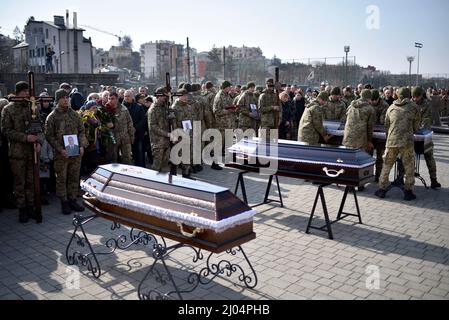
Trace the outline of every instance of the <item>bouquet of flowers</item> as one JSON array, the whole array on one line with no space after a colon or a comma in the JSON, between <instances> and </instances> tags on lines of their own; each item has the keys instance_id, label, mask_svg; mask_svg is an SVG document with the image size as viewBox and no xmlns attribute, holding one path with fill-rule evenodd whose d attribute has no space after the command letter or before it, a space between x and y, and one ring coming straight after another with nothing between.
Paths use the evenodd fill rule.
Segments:
<instances>
[{"instance_id":1,"label":"bouquet of flowers","mask_svg":"<svg viewBox=\"0 0 449 320\"><path fill-rule=\"evenodd\" d=\"M97 150L102 152L116 144L116 141L112 129L114 128L116 121L116 114L115 110L107 103L106 106L98 107L96 115L100 123L98 130Z\"/></svg>"},{"instance_id":2,"label":"bouquet of flowers","mask_svg":"<svg viewBox=\"0 0 449 320\"><path fill-rule=\"evenodd\" d=\"M86 136L90 144L95 143L96 143L97 137L97 129L100 125L100 122L96 115L96 111L92 111L86 110L84 111L79 111L82 121L86 130Z\"/></svg>"}]
</instances>

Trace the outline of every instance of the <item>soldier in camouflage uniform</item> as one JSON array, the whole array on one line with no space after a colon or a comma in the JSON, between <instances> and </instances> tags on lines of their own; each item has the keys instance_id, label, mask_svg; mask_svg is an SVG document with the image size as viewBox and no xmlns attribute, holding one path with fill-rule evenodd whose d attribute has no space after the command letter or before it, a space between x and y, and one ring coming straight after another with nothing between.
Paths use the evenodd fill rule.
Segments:
<instances>
[{"instance_id":1,"label":"soldier in camouflage uniform","mask_svg":"<svg viewBox=\"0 0 449 320\"><path fill-rule=\"evenodd\" d=\"M385 120L386 114L389 107L388 103L383 99L381 99L380 94L378 90L372 90L372 95L371 104L375 111L375 125L385 125ZM378 184L380 175L382 171L383 163L383 157L385 150L386 141L381 140L377 139L373 139L373 144L376 151L376 182Z\"/></svg>"},{"instance_id":2,"label":"soldier in camouflage uniform","mask_svg":"<svg viewBox=\"0 0 449 320\"><path fill-rule=\"evenodd\" d=\"M212 82L207 82L205 86L206 90L202 95L203 100L205 105L204 116L205 127L206 129L210 129L215 128L215 118L213 110L213 105L216 93L213 86Z\"/></svg>"},{"instance_id":3,"label":"soldier in camouflage uniform","mask_svg":"<svg viewBox=\"0 0 449 320\"><path fill-rule=\"evenodd\" d=\"M118 101L118 97L116 93L112 93L109 97L108 104L115 108L116 112L116 121L114 125L113 132L116 142L116 144L109 150L107 150L107 159L113 163L117 163L119 154L120 151L121 163L129 165L132 165L132 145L134 142L135 136L135 130L131 116L127 108Z\"/></svg>"},{"instance_id":4,"label":"soldier in camouflage uniform","mask_svg":"<svg viewBox=\"0 0 449 320\"><path fill-rule=\"evenodd\" d=\"M233 104L233 100L229 93L231 89L231 83L227 81L224 81L221 86L221 89L215 97L213 107L216 123L217 128L220 132L222 140L222 152L224 155L225 145L225 129L234 129L235 122L235 118L236 110ZM217 162L217 156L214 162L215 165Z\"/></svg>"},{"instance_id":5,"label":"soldier in camouflage uniform","mask_svg":"<svg viewBox=\"0 0 449 320\"><path fill-rule=\"evenodd\" d=\"M192 109L193 115L192 120L196 122L201 124L201 137L206 130L205 117L205 111L207 108L206 102L203 97L201 93L201 84L192 84L192 92L190 98L191 101L189 103ZM195 173L202 172L203 168L201 164L196 164L192 166L192 172ZM202 141L198 141L201 143L201 150L203 150L205 145ZM192 153L193 151L193 144L192 145ZM193 126L193 121L191 125ZM191 138L193 139L193 134ZM193 153L192 156L193 158ZM193 164L193 160L192 163Z\"/></svg>"},{"instance_id":6,"label":"soldier in camouflage uniform","mask_svg":"<svg viewBox=\"0 0 449 320\"><path fill-rule=\"evenodd\" d=\"M342 100L346 105L347 109L350 106L353 101L357 99L357 98L353 93L352 87L348 86L343 90L343 96Z\"/></svg>"},{"instance_id":7,"label":"soldier in camouflage uniform","mask_svg":"<svg viewBox=\"0 0 449 320\"><path fill-rule=\"evenodd\" d=\"M329 98L328 94L324 91L317 96L317 99L307 106L302 117L299 125L298 134L298 141L310 144L318 144L321 137L327 142L330 137L326 133L323 123L323 113L322 108L327 102Z\"/></svg>"},{"instance_id":8,"label":"soldier in camouflage uniform","mask_svg":"<svg viewBox=\"0 0 449 320\"><path fill-rule=\"evenodd\" d=\"M257 105L258 101L254 93L255 91L255 84L251 82L246 86L247 90L242 93L239 98L236 104L239 106L238 113L239 119L238 124L238 128L244 132L249 129L257 130L257 123L259 116L257 110Z\"/></svg>"},{"instance_id":9,"label":"soldier in camouflage uniform","mask_svg":"<svg viewBox=\"0 0 449 320\"><path fill-rule=\"evenodd\" d=\"M148 115L148 122L149 132L151 139L151 146L153 157L153 162L152 169L161 172L169 165L170 151L170 144L171 132L169 114L167 103L168 94L166 89L161 87L156 90L156 101L149 110Z\"/></svg>"},{"instance_id":10,"label":"soldier in camouflage uniform","mask_svg":"<svg viewBox=\"0 0 449 320\"><path fill-rule=\"evenodd\" d=\"M55 94L56 107L47 118L45 126L45 136L47 141L55 151L54 163L54 167L56 178L56 189L57 195L61 202L62 213L65 215L70 215L73 209L76 212L83 212L84 208L77 203L77 199L79 187L80 177L81 160L84 153L84 147L88 146L83 123L80 117L69 105L69 95L64 89L58 89ZM64 143L64 136L76 135L80 146L78 156L70 157Z\"/></svg>"},{"instance_id":11,"label":"soldier in camouflage uniform","mask_svg":"<svg viewBox=\"0 0 449 320\"><path fill-rule=\"evenodd\" d=\"M410 89L406 88L401 88L398 93L399 99L394 102L387 112L385 122L385 127L387 135L386 148L384 159L384 166L380 177L379 188L375 195L380 198L385 198L387 189L389 184L389 178L390 172L398 156L401 155L406 174L405 181L404 200L409 201L415 200L417 196L413 193L413 189L415 182L415 162L414 139L414 133L419 129L420 123L420 118L419 111L415 104L410 100L411 94Z\"/></svg>"},{"instance_id":12,"label":"soldier in camouflage uniform","mask_svg":"<svg viewBox=\"0 0 449 320\"><path fill-rule=\"evenodd\" d=\"M195 117L195 111L193 105L188 104L189 96L189 92L185 89L180 89L177 93L182 95L175 102L171 108L173 111L175 118L173 122L174 123L173 128L175 130L177 129L184 130L183 121L189 121L193 129L193 121ZM188 163L181 162L180 166L182 170L182 176L189 179L192 171L193 155L193 131L189 130L188 134L190 137L190 159ZM179 154L180 158L183 154Z\"/></svg>"},{"instance_id":13,"label":"soldier in camouflage uniform","mask_svg":"<svg viewBox=\"0 0 449 320\"><path fill-rule=\"evenodd\" d=\"M421 122L419 127L422 129L432 130L432 111L428 102L424 98L424 89L420 87L413 88L412 94L414 102L416 103L419 109ZM432 149L424 155L427 167L428 167L429 173L431 180L431 188L436 189L441 188L441 184L437 180L437 170L435 158L434 159L433 142L432 144Z\"/></svg>"},{"instance_id":14,"label":"soldier in camouflage uniform","mask_svg":"<svg viewBox=\"0 0 449 320\"><path fill-rule=\"evenodd\" d=\"M3 108L1 118L1 132L7 139L9 143L9 157L14 180L14 190L19 210L19 222L24 223L28 222L29 218L36 219L34 208L34 178L33 173L34 147L39 153L43 142L43 135L31 135L26 133L32 120L32 112L28 102L12 102ZM15 89L16 97L27 97L29 94L29 85L25 82L17 82Z\"/></svg>"},{"instance_id":15,"label":"soldier in camouflage uniform","mask_svg":"<svg viewBox=\"0 0 449 320\"><path fill-rule=\"evenodd\" d=\"M280 122L282 118L281 114L282 110L277 95L274 90L275 88L275 84L273 79L268 79L266 83L266 88L262 94L259 98L258 105L258 109L260 117L260 130L259 137L263 137L263 131L265 134L267 141L272 139L270 132L272 129L278 130ZM275 123L276 113L278 113L279 117L279 123Z\"/></svg>"},{"instance_id":16,"label":"soldier in camouflage uniform","mask_svg":"<svg viewBox=\"0 0 449 320\"><path fill-rule=\"evenodd\" d=\"M329 100L323 107L323 114L324 120L337 121L346 122L346 105L341 99L341 91L339 87L336 87L331 90L331 94Z\"/></svg>"},{"instance_id":17,"label":"soldier in camouflage uniform","mask_svg":"<svg viewBox=\"0 0 449 320\"><path fill-rule=\"evenodd\" d=\"M365 88L361 93L361 97L359 100L353 101L347 111L347 118L343 142L343 145L349 148L359 149L363 149L369 153L372 154L373 149L372 140L375 117L375 113L374 109L370 104L372 96L371 91Z\"/></svg>"}]
</instances>

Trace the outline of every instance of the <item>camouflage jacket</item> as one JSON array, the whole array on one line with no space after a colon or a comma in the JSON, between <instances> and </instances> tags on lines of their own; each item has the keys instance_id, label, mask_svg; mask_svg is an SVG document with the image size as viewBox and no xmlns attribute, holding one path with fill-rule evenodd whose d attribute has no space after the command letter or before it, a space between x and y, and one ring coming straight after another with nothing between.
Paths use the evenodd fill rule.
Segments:
<instances>
[{"instance_id":1,"label":"camouflage jacket","mask_svg":"<svg viewBox=\"0 0 449 320\"><path fill-rule=\"evenodd\" d=\"M204 120L206 128L205 129L215 128L215 118L213 110L213 106L216 93L213 91L206 91L202 96L204 103Z\"/></svg>"},{"instance_id":2,"label":"camouflage jacket","mask_svg":"<svg viewBox=\"0 0 449 320\"><path fill-rule=\"evenodd\" d=\"M69 107L66 109L57 105L47 118L45 125L45 136L47 141L56 151L56 156L59 156L61 151L65 150L64 139L64 135L77 135L78 141L80 147L87 147L89 144L85 136L85 130L84 125L78 113Z\"/></svg>"},{"instance_id":3,"label":"camouflage jacket","mask_svg":"<svg viewBox=\"0 0 449 320\"><path fill-rule=\"evenodd\" d=\"M344 122L346 119L346 108L347 110L346 104L342 101L339 100L335 102L329 99L329 101L322 107L324 120L340 121Z\"/></svg>"},{"instance_id":4,"label":"camouflage jacket","mask_svg":"<svg viewBox=\"0 0 449 320\"><path fill-rule=\"evenodd\" d=\"M420 118L421 122L420 124L420 128L430 130L432 129L433 122L432 115L432 111L427 99L423 99L420 105L416 103L416 104L420 112Z\"/></svg>"},{"instance_id":5,"label":"camouflage jacket","mask_svg":"<svg viewBox=\"0 0 449 320\"><path fill-rule=\"evenodd\" d=\"M10 103L3 108L1 115L1 131L8 141L9 145L9 157L13 159L25 159L29 157L33 154L33 145L27 142L27 131L32 120L31 113L31 107L26 103ZM44 138L43 133L38 135L40 144L42 145Z\"/></svg>"},{"instance_id":6,"label":"camouflage jacket","mask_svg":"<svg viewBox=\"0 0 449 320\"><path fill-rule=\"evenodd\" d=\"M384 100L383 99L379 99L379 103L376 105L372 105L375 111L375 124L379 124L384 125L385 123L385 119L387 111L389 107L388 103Z\"/></svg>"},{"instance_id":7,"label":"camouflage jacket","mask_svg":"<svg viewBox=\"0 0 449 320\"><path fill-rule=\"evenodd\" d=\"M156 101L150 108L148 114L148 121L149 133L152 145L157 145L168 146L170 143L169 135L170 131L170 120L168 119L169 113L168 107L166 106L165 102Z\"/></svg>"},{"instance_id":8,"label":"camouflage jacket","mask_svg":"<svg viewBox=\"0 0 449 320\"><path fill-rule=\"evenodd\" d=\"M354 100L357 100L357 97L353 94L349 96L344 96L342 97L342 101L346 104L346 108L348 108Z\"/></svg>"},{"instance_id":9,"label":"camouflage jacket","mask_svg":"<svg viewBox=\"0 0 449 320\"><path fill-rule=\"evenodd\" d=\"M275 124L275 112L273 108L275 106L281 106L278 102L276 93L265 90L259 98L258 104L258 108L260 116L260 122L261 128L265 128L276 129L278 124ZM281 113L278 118L281 119Z\"/></svg>"},{"instance_id":10,"label":"camouflage jacket","mask_svg":"<svg viewBox=\"0 0 449 320\"><path fill-rule=\"evenodd\" d=\"M414 145L414 133L419 129L420 123L420 117L418 107L408 99L401 100L397 100L391 105L386 114L385 127L387 134L386 148L396 148L409 147Z\"/></svg>"},{"instance_id":11,"label":"camouflage jacket","mask_svg":"<svg viewBox=\"0 0 449 320\"><path fill-rule=\"evenodd\" d=\"M222 129L230 129L234 128L235 124L235 117L234 113L225 108L233 105L233 100L230 95L222 90L220 90L216 96L214 100L213 107L217 128Z\"/></svg>"},{"instance_id":12,"label":"camouflage jacket","mask_svg":"<svg viewBox=\"0 0 449 320\"><path fill-rule=\"evenodd\" d=\"M254 94L246 90L240 97L237 102L238 107L239 105L238 113L239 117L239 121L238 128L254 128L257 121L256 119L251 117L250 115L252 111L251 105L256 105L256 115L257 113L257 105L258 101Z\"/></svg>"},{"instance_id":13,"label":"camouflage jacket","mask_svg":"<svg viewBox=\"0 0 449 320\"><path fill-rule=\"evenodd\" d=\"M323 119L322 106L320 106L318 102L314 101L306 107L306 108L300 122L298 132L298 141L307 143L312 144L318 144L321 137L325 137L326 133L323 123Z\"/></svg>"},{"instance_id":14,"label":"camouflage jacket","mask_svg":"<svg viewBox=\"0 0 449 320\"><path fill-rule=\"evenodd\" d=\"M359 100L353 101L347 111L347 118L343 142L344 146L352 148L368 149L368 143L372 141L373 131L375 120L375 111L368 101L363 100Z\"/></svg>"},{"instance_id":15,"label":"camouflage jacket","mask_svg":"<svg viewBox=\"0 0 449 320\"><path fill-rule=\"evenodd\" d=\"M206 104L203 98L200 93L193 93L191 97L192 100L190 104L192 108L193 115L193 121L201 121L203 125L204 117L204 111L206 108Z\"/></svg>"},{"instance_id":16,"label":"camouflage jacket","mask_svg":"<svg viewBox=\"0 0 449 320\"><path fill-rule=\"evenodd\" d=\"M192 129L193 127L193 121L195 120L195 116L193 106L183 102L179 99L175 101L175 102L171 108L173 111L175 116L173 128L176 129L183 129L183 123L181 122L189 120L191 121Z\"/></svg>"},{"instance_id":17,"label":"camouflage jacket","mask_svg":"<svg viewBox=\"0 0 449 320\"><path fill-rule=\"evenodd\" d=\"M134 140L135 130L131 116L127 108L120 104L117 107L116 116L117 120L113 129L113 133L118 145L119 144L132 144Z\"/></svg>"}]
</instances>

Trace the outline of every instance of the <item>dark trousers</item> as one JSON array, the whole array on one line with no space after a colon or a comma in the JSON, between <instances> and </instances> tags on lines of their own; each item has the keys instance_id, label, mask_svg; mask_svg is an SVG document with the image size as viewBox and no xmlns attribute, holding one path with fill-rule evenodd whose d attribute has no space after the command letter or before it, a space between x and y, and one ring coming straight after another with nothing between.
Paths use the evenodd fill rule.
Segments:
<instances>
[{"instance_id":1,"label":"dark trousers","mask_svg":"<svg viewBox=\"0 0 449 320\"><path fill-rule=\"evenodd\" d=\"M132 150L134 165L140 167L145 167L145 155L143 147L143 141L136 141L132 146Z\"/></svg>"},{"instance_id":2,"label":"dark trousers","mask_svg":"<svg viewBox=\"0 0 449 320\"><path fill-rule=\"evenodd\" d=\"M5 205L13 203L14 198L13 175L8 155L8 146L5 139L0 146L0 208Z\"/></svg>"}]
</instances>

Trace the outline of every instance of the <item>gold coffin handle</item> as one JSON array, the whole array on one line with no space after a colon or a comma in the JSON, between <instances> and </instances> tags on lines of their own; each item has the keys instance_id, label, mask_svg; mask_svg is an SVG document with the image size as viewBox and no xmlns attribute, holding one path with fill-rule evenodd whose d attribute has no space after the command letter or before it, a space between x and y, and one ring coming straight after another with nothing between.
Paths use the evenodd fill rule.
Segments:
<instances>
[{"instance_id":1,"label":"gold coffin handle","mask_svg":"<svg viewBox=\"0 0 449 320\"><path fill-rule=\"evenodd\" d=\"M345 171L346 170L342 169L338 171L334 170L330 170L326 167L324 167L323 170L326 174L327 176L332 178L336 178L345 173Z\"/></svg>"},{"instance_id":2,"label":"gold coffin handle","mask_svg":"<svg viewBox=\"0 0 449 320\"><path fill-rule=\"evenodd\" d=\"M86 194L82 196L83 200L88 201L93 201L97 200L97 198L89 195L87 194Z\"/></svg>"},{"instance_id":3,"label":"gold coffin handle","mask_svg":"<svg viewBox=\"0 0 449 320\"><path fill-rule=\"evenodd\" d=\"M192 232L194 233L189 233L184 230L184 227L182 223L177 223L177 225L179 228L182 235L189 238L194 238L199 234L203 233L204 231L205 230L201 228L197 228Z\"/></svg>"}]
</instances>

